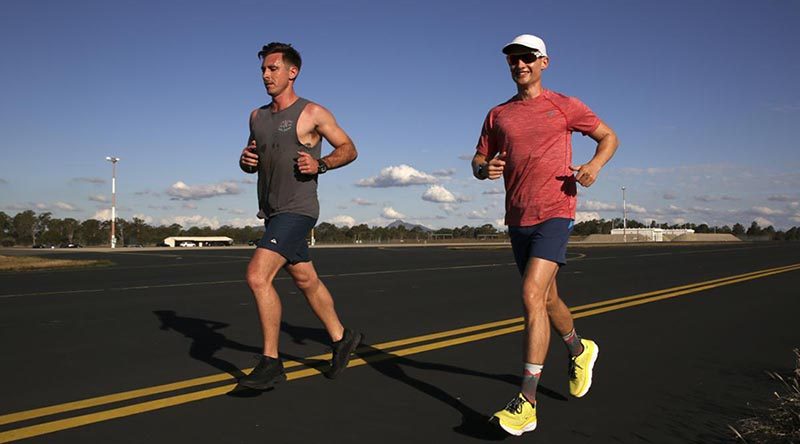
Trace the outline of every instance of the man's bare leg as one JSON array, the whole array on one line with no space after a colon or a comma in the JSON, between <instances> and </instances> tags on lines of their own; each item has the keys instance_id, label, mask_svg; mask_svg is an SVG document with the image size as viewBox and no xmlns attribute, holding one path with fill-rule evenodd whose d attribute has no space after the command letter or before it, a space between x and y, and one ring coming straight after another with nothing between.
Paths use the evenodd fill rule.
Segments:
<instances>
[{"instance_id":1,"label":"man's bare leg","mask_svg":"<svg viewBox=\"0 0 800 444\"><path fill-rule=\"evenodd\" d=\"M342 339L344 328L339 319L335 310L333 298L324 284L319 278L315 269L311 262L302 262L294 264L288 264L284 267L293 279L296 285L303 293L313 311L323 324L333 343Z\"/></svg>"},{"instance_id":2,"label":"man's bare leg","mask_svg":"<svg viewBox=\"0 0 800 444\"><path fill-rule=\"evenodd\" d=\"M547 312L553 327L562 337L574 329L574 322L570 311L558 294L557 285L556 281L554 280L548 293L547 302Z\"/></svg>"},{"instance_id":3,"label":"man's bare leg","mask_svg":"<svg viewBox=\"0 0 800 444\"><path fill-rule=\"evenodd\" d=\"M263 355L277 359L278 355L278 342L282 309L281 302L273 285L273 281L279 270L286 263L286 259L276 252L263 248L257 248L248 266L246 277L249 286L255 297L263 335Z\"/></svg>"},{"instance_id":4,"label":"man's bare leg","mask_svg":"<svg viewBox=\"0 0 800 444\"><path fill-rule=\"evenodd\" d=\"M571 356L576 356L582 353L584 347L581 342L581 338L577 334L575 330L573 316L558 294L557 285L555 279L548 293L547 309L551 324L563 339L568 350Z\"/></svg>"},{"instance_id":5,"label":"man's bare leg","mask_svg":"<svg viewBox=\"0 0 800 444\"><path fill-rule=\"evenodd\" d=\"M311 262L301 262L299 263L286 265L285 269L289 272L298 288L302 291L315 314L323 324L331 338L332 346L332 356L329 370L324 373L326 377L333 379L339 376L347 366L351 355L361 342L363 338L362 334L343 327L335 310L333 298L325 285L319 278Z\"/></svg>"},{"instance_id":6,"label":"man's bare leg","mask_svg":"<svg viewBox=\"0 0 800 444\"><path fill-rule=\"evenodd\" d=\"M526 362L543 365L548 350L550 337L550 321L547 308L547 299L550 289L554 282L559 266L554 262L538 258L531 258L523 278L523 286L522 295L525 312L526 325L525 334L524 354Z\"/></svg>"}]
</instances>

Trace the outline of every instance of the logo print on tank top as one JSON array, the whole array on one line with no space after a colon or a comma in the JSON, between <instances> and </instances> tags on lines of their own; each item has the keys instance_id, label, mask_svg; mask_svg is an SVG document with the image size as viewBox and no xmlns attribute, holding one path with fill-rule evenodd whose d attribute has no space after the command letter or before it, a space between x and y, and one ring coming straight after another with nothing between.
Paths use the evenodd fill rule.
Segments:
<instances>
[{"instance_id":1,"label":"logo print on tank top","mask_svg":"<svg viewBox=\"0 0 800 444\"><path fill-rule=\"evenodd\" d=\"M280 124L278 128L279 131L284 132L288 131L292 128L293 124L293 120L283 120Z\"/></svg>"}]
</instances>

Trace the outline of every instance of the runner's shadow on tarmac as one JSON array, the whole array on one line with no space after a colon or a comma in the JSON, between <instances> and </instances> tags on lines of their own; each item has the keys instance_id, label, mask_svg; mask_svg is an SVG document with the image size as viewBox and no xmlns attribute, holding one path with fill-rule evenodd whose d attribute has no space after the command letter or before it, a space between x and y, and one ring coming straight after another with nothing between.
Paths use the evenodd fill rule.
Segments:
<instances>
[{"instance_id":1,"label":"runner's shadow on tarmac","mask_svg":"<svg viewBox=\"0 0 800 444\"><path fill-rule=\"evenodd\" d=\"M375 370L386 376L406 384L452 407L462 414L462 423L452 429L457 433L486 441L500 441L506 439L509 435L498 427L489 422L490 417L473 409L440 388L419 379L409 376L402 367L409 367L426 370L434 370L498 380L516 385L520 383L520 378L512 375L495 375L444 364L436 364L418 361L392 354L367 345L363 345L356 350L356 355L364 360Z\"/></svg>"},{"instance_id":2,"label":"runner's shadow on tarmac","mask_svg":"<svg viewBox=\"0 0 800 444\"><path fill-rule=\"evenodd\" d=\"M259 359L262 353L262 348L239 343L229 339L217 330L225 329L230 324L211 320L179 316L172 310L157 310L152 312L160 319L162 330L173 330L192 340L188 354L193 358L206 363L238 379L244 376L244 372L232 363L214 356L216 352L224 348L253 353ZM299 327L283 322L281 326L281 330L291 335L294 341L302 344L307 339L323 343L330 341L325 330L303 327ZM282 358L297 361L308 367L316 368L321 372L327 369L328 362L318 359L308 359L280 353ZM228 394L235 397L253 397L272 390L259 391L237 387Z\"/></svg>"},{"instance_id":3,"label":"runner's shadow on tarmac","mask_svg":"<svg viewBox=\"0 0 800 444\"><path fill-rule=\"evenodd\" d=\"M325 329L296 326L282 320L280 328L282 332L290 335L294 343L301 344L305 344L309 340L326 345L330 343L330 339ZM292 360L300 363L307 367L317 369L321 374L328 370L330 366L330 362L320 359L312 359L297 357L281 352L280 357L285 360ZM275 389L257 390L239 386L238 385L232 390L226 394L231 397L242 398L256 397Z\"/></svg>"},{"instance_id":4,"label":"runner's shadow on tarmac","mask_svg":"<svg viewBox=\"0 0 800 444\"><path fill-rule=\"evenodd\" d=\"M225 360L215 357L215 353L224 348L253 353L260 355L262 349L230 340L218 331L229 326L229 324L211 320L179 316L172 310L158 310L152 312L161 320L161 330L173 330L192 340L190 347L189 354L192 358L205 362L218 369L229 374L238 379L245 375L237 366Z\"/></svg>"}]
</instances>

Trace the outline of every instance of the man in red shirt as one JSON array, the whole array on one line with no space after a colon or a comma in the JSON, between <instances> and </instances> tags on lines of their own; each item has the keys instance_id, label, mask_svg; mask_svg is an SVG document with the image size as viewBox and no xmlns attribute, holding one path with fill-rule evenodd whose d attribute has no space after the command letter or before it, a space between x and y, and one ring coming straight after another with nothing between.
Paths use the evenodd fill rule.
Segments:
<instances>
[{"instance_id":1,"label":"man in red shirt","mask_svg":"<svg viewBox=\"0 0 800 444\"><path fill-rule=\"evenodd\" d=\"M566 264L566 247L575 217L577 188L576 182L587 188L594 183L600 170L614 154L618 145L617 135L579 100L542 88L542 73L550 65L544 40L524 33L502 48L518 93L511 99L491 109L484 122L472 164L475 177L481 180L504 178L506 193L506 211L505 222L508 226L515 258L523 279L522 295L525 311L525 362L521 392L491 418L507 432L517 436L536 428L536 408L535 393L549 345L551 325L562 336L570 354L570 395L581 397L587 393L591 383L593 366L599 351L597 344L576 334L571 313L558 295L555 280L559 267ZM571 135L576 130L598 142L596 152L589 162L576 167L572 165Z\"/></svg>"}]
</instances>

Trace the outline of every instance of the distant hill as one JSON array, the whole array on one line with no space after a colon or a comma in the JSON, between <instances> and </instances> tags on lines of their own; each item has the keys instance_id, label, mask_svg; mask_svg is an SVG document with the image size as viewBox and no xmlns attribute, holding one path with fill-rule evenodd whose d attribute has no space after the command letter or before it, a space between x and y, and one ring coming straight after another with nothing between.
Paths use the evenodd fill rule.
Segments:
<instances>
[{"instance_id":1,"label":"distant hill","mask_svg":"<svg viewBox=\"0 0 800 444\"><path fill-rule=\"evenodd\" d=\"M401 226L410 231L414 229L414 228L418 228L424 232L429 232L434 231L429 228L422 225L408 223L398 219L387 225L387 228L397 228Z\"/></svg>"}]
</instances>

